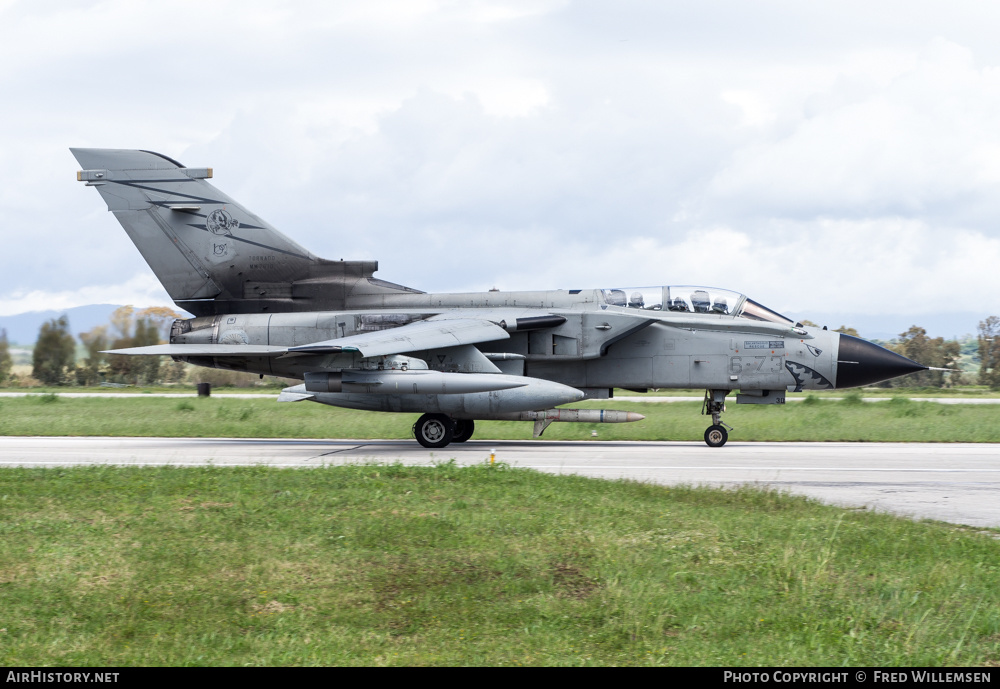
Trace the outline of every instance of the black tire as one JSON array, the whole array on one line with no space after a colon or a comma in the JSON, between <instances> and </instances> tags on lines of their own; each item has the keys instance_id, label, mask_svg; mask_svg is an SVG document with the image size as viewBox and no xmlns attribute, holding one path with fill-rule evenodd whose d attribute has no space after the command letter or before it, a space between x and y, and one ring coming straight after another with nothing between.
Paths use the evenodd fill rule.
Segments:
<instances>
[{"instance_id":1,"label":"black tire","mask_svg":"<svg viewBox=\"0 0 1000 689\"><path fill-rule=\"evenodd\" d=\"M728 437L728 433L723 425L712 425L705 431L704 438L707 445L711 447L720 447L726 444Z\"/></svg>"},{"instance_id":2,"label":"black tire","mask_svg":"<svg viewBox=\"0 0 1000 689\"><path fill-rule=\"evenodd\" d=\"M418 419L413 428L414 435L419 444L426 448L433 449L445 447L453 441L454 423L448 416L441 414L424 414Z\"/></svg>"},{"instance_id":3,"label":"black tire","mask_svg":"<svg viewBox=\"0 0 1000 689\"><path fill-rule=\"evenodd\" d=\"M475 429L475 425L473 420L460 420L456 419L454 422L452 443L461 443L465 442L471 438Z\"/></svg>"}]
</instances>

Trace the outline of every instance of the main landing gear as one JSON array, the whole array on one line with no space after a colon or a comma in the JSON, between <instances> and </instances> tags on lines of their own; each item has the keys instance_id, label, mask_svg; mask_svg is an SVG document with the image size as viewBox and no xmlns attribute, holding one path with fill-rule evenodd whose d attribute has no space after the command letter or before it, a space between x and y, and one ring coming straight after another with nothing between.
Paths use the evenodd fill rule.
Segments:
<instances>
[{"instance_id":1,"label":"main landing gear","mask_svg":"<svg viewBox=\"0 0 1000 689\"><path fill-rule=\"evenodd\" d=\"M455 420L443 414L423 414L413 426L413 432L416 439L424 448L437 449L445 447L452 442L460 443L469 440L474 433L475 425L473 420Z\"/></svg>"},{"instance_id":2,"label":"main landing gear","mask_svg":"<svg viewBox=\"0 0 1000 689\"><path fill-rule=\"evenodd\" d=\"M727 442L728 438L727 428L732 431L732 427L725 424L721 421L721 415L725 410L725 398L729 390L706 390L706 395L703 405L703 414L712 416L713 425L706 429L704 436L706 444L710 447L721 447Z\"/></svg>"},{"instance_id":3,"label":"main landing gear","mask_svg":"<svg viewBox=\"0 0 1000 689\"><path fill-rule=\"evenodd\" d=\"M454 425L453 438L452 442L461 443L465 442L471 438L475 429L475 425L473 420L465 420L457 419L453 421Z\"/></svg>"}]
</instances>

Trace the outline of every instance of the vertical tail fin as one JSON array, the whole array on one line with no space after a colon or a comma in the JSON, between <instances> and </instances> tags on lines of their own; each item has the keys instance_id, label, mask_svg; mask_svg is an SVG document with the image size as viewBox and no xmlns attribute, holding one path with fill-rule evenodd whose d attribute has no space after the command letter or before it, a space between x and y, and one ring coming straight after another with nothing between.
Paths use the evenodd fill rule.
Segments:
<instances>
[{"instance_id":1,"label":"vertical tail fin","mask_svg":"<svg viewBox=\"0 0 1000 689\"><path fill-rule=\"evenodd\" d=\"M143 150L70 149L84 169L78 173L78 179L97 189L174 301L209 299L243 299L246 279L266 283L286 283L307 275L317 258L206 181L212 174L211 168L191 169L163 155Z\"/></svg>"},{"instance_id":2,"label":"vertical tail fin","mask_svg":"<svg viewBox=\"0 0 1000 689\"><path fill-rule=\"evenodd\" d=\"M316 257L206 181L213 176L211 168L189 168L161 154L141 150L89 149L70 149L84 169L77 174L78 179L97 189L172 299L181 307L198 316L232 312L331 310L343 308L351 289L367 294L417 291L372 278L379 265L374 261L331 261Z\"/></svg>"}]
</instances>

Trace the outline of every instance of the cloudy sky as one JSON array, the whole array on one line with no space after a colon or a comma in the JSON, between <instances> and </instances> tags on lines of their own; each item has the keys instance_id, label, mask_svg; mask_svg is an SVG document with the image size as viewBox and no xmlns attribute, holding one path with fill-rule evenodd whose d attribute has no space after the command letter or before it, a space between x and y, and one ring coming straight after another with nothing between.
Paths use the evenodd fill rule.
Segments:
<instances>
[{"instance_id":1,"label":"cloudy sky","mask_svg":"<svg viewBox=\"0 0 1000 689\"><path fill-rule=\"evenodd\" d=\"M380 260L379 277L429 291L705 284L742 291L777 310L835 325L883 323L891 331L917 322L946 336L974 331L977 320L1000 311L1000 4L981 2L832 2L709 0L699 2L538 0L307 2L0 1L0 315L94 303L170 304L168 299L96 192L77 182L69 146L152 149L194 166L214 166L214 183L319 256Z\"/></svg>"}]
</instances>

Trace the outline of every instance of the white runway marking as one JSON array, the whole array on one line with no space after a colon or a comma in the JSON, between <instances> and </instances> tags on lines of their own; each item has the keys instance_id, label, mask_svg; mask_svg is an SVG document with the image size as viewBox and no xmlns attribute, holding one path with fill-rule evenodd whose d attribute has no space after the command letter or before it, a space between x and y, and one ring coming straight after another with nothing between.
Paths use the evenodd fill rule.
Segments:
<instances>
[{"instance_id":1,"label":"white runway marking","mask_svg":"<svg viewBox=\"0 0 1000 689\"><path fill-rule=\"evenodd\" d=\"M0 466L51 467L97 464L144 466L264 465L288 468L372 462L428 465L453 459L462 465L486 462L492 449L498 461L546 472L614 479L623 478L666 484L698 484L730 486L747 483L773 486L839 505L864 506L895 513L979 526L1000 527L1000 444L843 443L731 443L715 450L697 442L638 442L472 441L431 452L408 440L147 438L0 437Z\"/></svg>"}]
</instances>

